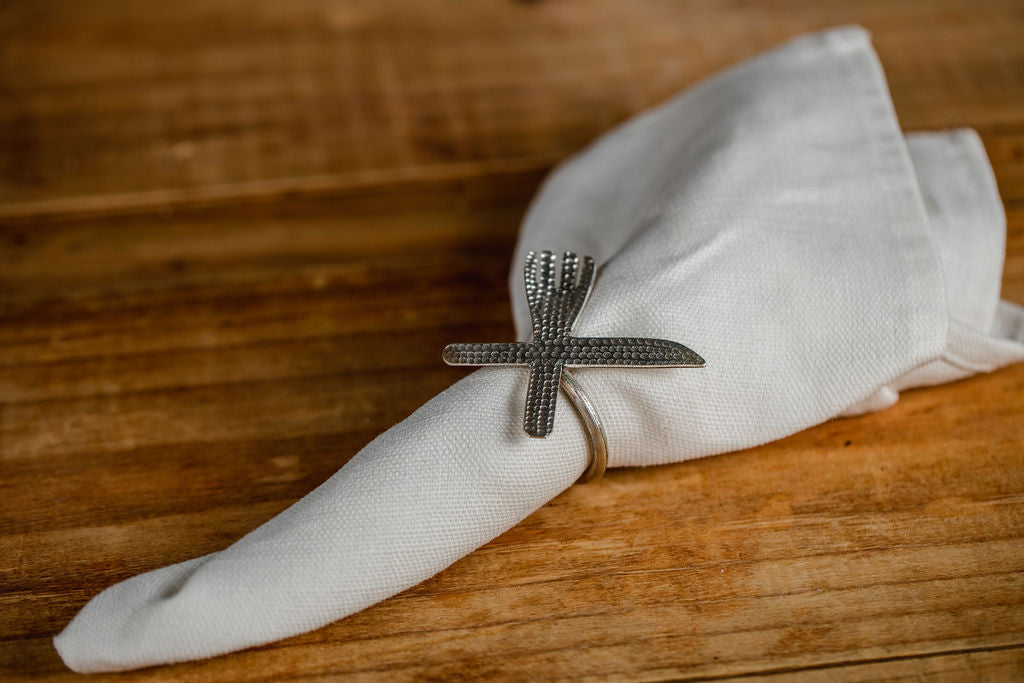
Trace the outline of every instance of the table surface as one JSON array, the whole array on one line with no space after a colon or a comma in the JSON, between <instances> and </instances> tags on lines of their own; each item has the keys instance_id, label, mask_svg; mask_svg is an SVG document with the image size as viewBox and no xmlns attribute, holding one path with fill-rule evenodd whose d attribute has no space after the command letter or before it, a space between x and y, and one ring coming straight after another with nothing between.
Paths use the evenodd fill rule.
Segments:
<instances>
[{"instance_id":1,"label":"table surface","mask_svg":"<svg viewBox=\"0 0 1024 683\"><path fill-rule=\"evenodd\" d=\"M0 18L0 678L68 677L49 640L93 594L134 574L222 548L307 493L379 433L464 374L439 362L442 345L457 339L502 340L512 334L505 279L518 223L546 170L606 129L702 78L804 31L857 22L872 30L905 129L977 128L991 157L1010 222L1003 296L1024 303L1024 7L1019 1L687 2L296 1L128 3L39 0L3 3ZM514 677L851 680L916 677L954 680L1024 678L1024 365L942 387L910 392L886 412L824 424L767 446L673 466L613 471L595 485L572 488L502 536L412 590L315 632L215 660L129 673L124 679L232 680L354 675L362 679Z\"/></svg>"}]
</instances>

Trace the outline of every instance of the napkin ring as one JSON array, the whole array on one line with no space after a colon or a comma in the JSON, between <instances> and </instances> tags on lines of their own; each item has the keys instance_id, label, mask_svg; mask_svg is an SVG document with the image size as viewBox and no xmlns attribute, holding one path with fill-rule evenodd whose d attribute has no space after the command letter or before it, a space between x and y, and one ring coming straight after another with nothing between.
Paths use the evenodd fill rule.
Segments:
<instances>
[{"instance_id":1,"label":"napkin ring","mask_svg":"<svg viewBox=\"0 0 1024 683\"><path fill-rule=\"evenodd\" d=\"M560 276L556 279L554 254L550 251L530 252L526 256L525 273L526 296L532 321L532 334L530 342L484 343L459 343L446 345L442 355L446 364L458 366L504 365L530 367L523 428L530 437L544 438L552 431L559 387L563 390L582 420L590 451L588 466L577 483L594 480L602 475L607 465L607 437L602 423L592 403L566 368L604 366L627 367L704 367L704 359L686 346L668 340L628 337L574 337L572 328L589 297L593 286L595 273L594 259L586 255L582 260L570 251L562 257Z\"/></svg>"}]
</instances>

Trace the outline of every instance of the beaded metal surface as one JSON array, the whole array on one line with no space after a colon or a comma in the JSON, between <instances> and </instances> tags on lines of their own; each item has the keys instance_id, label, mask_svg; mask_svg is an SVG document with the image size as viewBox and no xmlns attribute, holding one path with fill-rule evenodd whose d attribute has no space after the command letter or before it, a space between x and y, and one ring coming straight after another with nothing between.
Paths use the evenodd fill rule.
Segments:
<instances>
[{"instance_id":1,"label":"beaded metal surface","mask_svg":"<svg viewBox=\"0 0 1024 683\"><path fill-rule=\"evenodd\" d=\"M533 326L531 342L449 344L443 351L443 359L450 365L471 366L494 365L527 366L531 369L526 401L524 429L532 437L546 437L552 429L558 391L564 368L600 366L631 367L702 367L705 361L697 353L679 343L658 339L625 337L597 338L572 336L572 328L588 298L594 281L594 260L589 257L580 258L568 251L563 256L560 276L556 277L555 256L549 251L538 253L531 251L527 256L525 270L526 293Z\"/></svg>"}]
</instances>

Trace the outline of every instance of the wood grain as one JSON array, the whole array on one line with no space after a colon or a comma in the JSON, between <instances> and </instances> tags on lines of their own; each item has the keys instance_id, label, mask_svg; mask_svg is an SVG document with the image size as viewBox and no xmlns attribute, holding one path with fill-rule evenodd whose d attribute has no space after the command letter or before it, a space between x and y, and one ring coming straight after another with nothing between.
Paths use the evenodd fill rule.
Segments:
<instances>
[{"instance_id":1,"label":"wood grain","mask_svg":"<svg viewBox=\"0 0 1024 683\"><path fill-rule=\"evenodd\" d=\"M439 362L439 349L453 339L501 340L512 334L504 277L521 213L550 166L617 122L726 66L805 30L854 21L872 29L905 128L977 127L990 154L1009 219L1004 297L1024 303L1024 10L1018 2L705 3L699 2L299 2L182 0L161 5L48 0L0 6L0 679L69 678L49 640L96 591L133 574L222 548L311 490L376 435L464 374ZM234 655L108 679L214 681L352 677L362 680L513 678L848 680L1013 680L1024 672L1024 366L909 394L887 412L826 424L761 448L667 467L615 470L599 483L569 490L510 531L420 586L316 632Z\"/></svg>"},{"instance_id":2,"label":"wood grain","mask_svg":"<svg viewBox=\"0 0 1024 683\"><path fill-rule=\"evenodd\" d=\"M83 4L63 0L6 3L0 10L0 197L5 215L140 207L347 188L427 177L469 176L553 163L617 122L709 74L801 32L859 21L873 31L903 124L909 129L970 125L992 134L1021 123L1023 41L1018 38L1023 7L1015 0L967 5L955 0L918 0L895 5L887 0L850 3L625 2L483 2L386 0L374 3L295 1L218 2L187 0L136 8L111 0Z\"/></svg>"}]
</instances>

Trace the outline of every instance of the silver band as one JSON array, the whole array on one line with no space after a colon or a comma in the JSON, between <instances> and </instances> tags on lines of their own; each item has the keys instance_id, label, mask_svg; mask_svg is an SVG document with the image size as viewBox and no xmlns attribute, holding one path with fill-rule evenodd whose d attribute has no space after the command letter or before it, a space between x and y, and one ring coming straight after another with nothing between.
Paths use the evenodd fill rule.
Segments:
<instances>
[{"instance_id":1,"label":"silver band","mask_svg":"<svg viewBox=\"0 0 1024 683\"><path fill-rule=\"evenodd\" d=\"M589 461L587 467L576 483L581 484L598 479L603 475L607 466L607 457L608 449L606 435L600 419L593 405L584 392L582 388L568 370L563 368L560 379L560 386L582 421L589 446Z\"/></svg>"}]
</instances>

